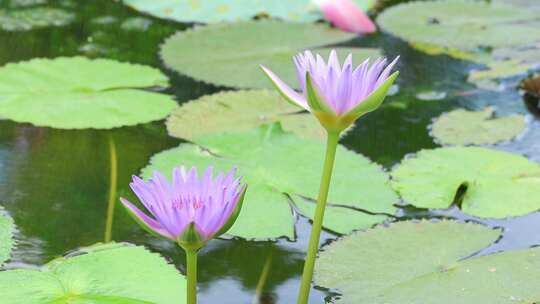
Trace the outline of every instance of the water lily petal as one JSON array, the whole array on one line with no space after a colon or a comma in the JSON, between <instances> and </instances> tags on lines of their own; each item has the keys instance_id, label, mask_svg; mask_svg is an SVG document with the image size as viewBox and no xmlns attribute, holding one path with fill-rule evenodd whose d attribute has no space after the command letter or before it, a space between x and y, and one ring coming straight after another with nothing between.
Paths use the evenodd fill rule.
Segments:
<instances>
[{"instance_id":1,"label":"water lily petal","mask_svg":"<svg viewBox=\"0 0 540 304\"><path fill-rule=\"evenodd\" d=\"M309 111L308 105L304 97L291 88L284 82L275 74L270 70L264 66L260 65L262 69L272 82L278 91L286 100L292 104L303 108Z\"/></svg>"},{"instance_id":2,"label":"water lily petal","mask_svg":"<svg viewBox=\"0 0 540 304\"><path fill-rule=\"evenodd\" d=\"M163 237L171 240L175 240L176 238L158 222L150 217L140 210L127 200L123 198L120 198L122 204L128 212L129 215L133 218L140 224L143 229L152 234L159 237Z\"/></svg>"},{"instance_id":3,"label":"water lily petal","mask_svg":"<svg viewBox=\"0 0 540 304\"><path fill-rule=\"evenodd\" d=\"M368 33L372 33L377 30L375 25L363 10L351 0L323 0L320 4L322 10L326 18L337 27L344 31L351 32Z\"/></svg>"}]
</instances>

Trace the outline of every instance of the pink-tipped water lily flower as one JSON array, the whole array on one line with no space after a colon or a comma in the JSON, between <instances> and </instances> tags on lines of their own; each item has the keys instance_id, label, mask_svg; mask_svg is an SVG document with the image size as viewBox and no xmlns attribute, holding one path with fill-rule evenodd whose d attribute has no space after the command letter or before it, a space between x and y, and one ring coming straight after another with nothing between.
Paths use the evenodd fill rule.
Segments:
<instances>
[{"instance_id":1,"label":"pink-tipped water lily flower","mask_svg":"<svg viewBox=\"0 0 540 304\"><path fill-rule=\"evenodd\" d=\"M302 93L296 92L268 68L261 66L263 70L283 97L288 101L314 114L326 130L333 133L339 133L348 127L361 116L378 108L386 96L389 89L398 75L397 71L391 74L392 69L398 61L399 57L388 64L386 59L379 58L370 66L369 58L357 67L353 68L352 57L350 53L341 67L336 52L332 49L327 64L320 55L313 55L309 50L299 54L294 57L298 79Z\"/></svg>"},{"instance_id":2,"label":"pink-tipped water lily flower","mask_svg":"<svg viewBox=\"0 0 540 304\"><path fill-rule=\"evenodd\" d=\"M335 26L344 31L362 33L374 33L377 29L375 25L364 11L352 0L317 0L316 2L324 14L327 20L331 22Z\"/></svg>"},{"instance_id":3,"label":"pink-tipped water lily flower","mask_svg":"<svg viewBox=\"0 0 540 304\"><path fill-rule=\"evenodd\" d=\"M197 171L194 167L188 172L182 167L173 169L171 184L161 173L155 171L152 178L147 182L134 175L130 186L150 215L146 214L122 197L121 202L129 213L144 229L153 234L176 242L185 249L191 249L198 250L210 240L226 232L234 223L239 214L246 189L246 185L241 186L241 178L234 177L237 170L233 169L226 174L220 173L214 179L212 167L207 168L202 177L198 177Z\"/></svg>"}]
</instances>

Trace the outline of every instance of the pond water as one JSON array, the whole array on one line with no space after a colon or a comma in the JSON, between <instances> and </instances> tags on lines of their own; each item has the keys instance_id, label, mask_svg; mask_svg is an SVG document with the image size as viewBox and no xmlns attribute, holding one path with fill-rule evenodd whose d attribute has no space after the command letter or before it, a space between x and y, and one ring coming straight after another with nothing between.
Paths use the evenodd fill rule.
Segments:
<instances>
[{"instance_id":1,"label":"pond water","mask_svg":"<svg viewBox=\"0 0 540 304\"><path fill-rule=\"evenodd\" d=\"M0 203L14 219L18 229L16 236L17 246L6 268L35 267L78 247L104 241L110 178L110 143L115 144L118 160L118 195L134 199L128 186L132 174L138 174L153 154L178 145L181 141L168 136L163 121L105 131L95 130L70 131L36 127L0 119ZM342 139L342 144L384 166L389 170L406 155L424 148L438 147L429 134L428 126L434 117L456 107L477 109L494 104L500 114L528 112L513 82L509 82L507 91L495 93L478 89L466 81L468 71L478 65L444 56L429 56L413 49L399 39L381 33L365 38L356 38L350 45L379 46L391 57L401 54L399 92L390 97L380 109L359 120L356 127ZM185 26L145 16L142 29L126 29L125 21L142 15L114 1L68 1L77 16L74 22L66 26L19 32L0 31L0 65L35 58L80 55L109 58L154 66L166 72L172 82L168 92L180 103L203 95L226 89L201 83L167 70L158 57L158 47L163 40ZM310 226L307 218L297 217L296 240L281 239L277 241L215 240L200 253L200 303L294 303L296 298ZM480 254L540 245L540 212L514 219L485 221L464 215L456 208L444 211L431 212L406 206L400 210L398 219L449 217L482 222L494 227L504 227L503 238ZM117 208L113 220L112 239L146 246L170 260L180 271L184 272L185 254L169 242L156 240L141 230L121 208ZM534 160L540 161L540 147L535 139L540 136L538 125L529 113L528 130L516 140L495 147L523 154ZM447 93L443 100L418 100L416 94L435 91ZM332 291L317 289L312 294L311 303L323 303L323 298L333 295ZM326 232L321 242L329 242L339 236ZM261 274L265 264L268 271L267 279L261 282ZM262 292L259 300L254 296L259 285Z\"/></svg>"}]
</instances>

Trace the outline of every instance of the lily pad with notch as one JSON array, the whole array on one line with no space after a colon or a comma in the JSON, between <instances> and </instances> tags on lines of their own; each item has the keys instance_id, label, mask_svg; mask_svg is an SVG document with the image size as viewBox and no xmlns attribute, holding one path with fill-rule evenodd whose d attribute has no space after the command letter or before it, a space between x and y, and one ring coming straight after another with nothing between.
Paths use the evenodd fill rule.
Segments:
<instances>
[{"instance_id":1,"label":"lily pad with notch","mask_svg":"<svg viewBox=\"0 0 540 304\"><path fill-rule=\"evenodd\" d=\"M241 214L229 234L249 239L272 239L284 236L290 239L294 238L294 219L290 204L306 198L315 198L318 192L320 175L324 154L324 147L319 140L302 139L284 131L279 123L275 123L246 131L211 135L195 138L195 144L182 144L176 148L159 153L152 158L150 165L143 169L142 174L145 178L150 178L154 169L169 176L174 167L182 165L203 168L211 165L220 170L226 170L238 166L239 172L249 186ZM332 185L329 197L330 203L352 208L329 206L330 211L337 207L342 212L350 215L343 217L328 217L324 224L327 229L342 233L347 233L354 229L366 228L385 219L396 211L397 196L390 186L388 176L381 167L362 156L339 146ZM356 209L362 209L382 215L373 217ZM343 227L343 219L355 219L348 227ZM312 215L306 206L299 205L306 216Z\"/></svg>"},{"instance_id":2,"label":"lily pad with notch","mask_svg":"<svg viewBox=\"0 0 540 304\"><path fill-rule=\"evenodd\" d=\"M0 116L17 122L30 123L34 125L65 129L82 129L86 128L107 129L144 123L165 118L177 105L171 96L141 89L156 87L166 87L169 79L158 70L147 66L119 62L106 59L89 59L81 57L61 58L52 59L34 59L24 62L8 64L0 68L0 98Z\"/></svg>"},{"instance_id":3,"label":"lily pad with notch","mask_svg":"<svg viewBox=\"0 0 540 304\"><path fill-rule=\"evenodd\" d=\"M518 46L536 42L540 40L540 32L535 30L540 24L535 13L523 7L513 5L480 1L456 0L442 0L438 1L417 1L404 3L391 7L378 16L377 22L383 30L391 33L409 42L463 50L474 51L484 48L492 48Z\"/></svg>"},{"instance_id":4,"label":"lily pad with notch","mask_svg":"<svg viewBox=\"0 0 540 304\"><path fill-rule=\"evenodd\" d=\"M185 279L177 270L158 254L151 253L143 247L117 243L99 244L73 252L64 257L60 257L37 269L19 269L0 272L0 291L3 303L8 304L23 303L28 304L51 303L168 303L185 303Z\"/></svg>"},{"instance_id":5,"label":"lily pad with notch","mask_svg":"<svg viewBox=\"0 0 540 304\"><path fill-rule=\"evenodd\" d=\"M330 53L330 49L326 46L344 42L354 38L355 34L345 33L323 24L305 24L281 22L269 20L264 21L229 23L201 26L197 26L192 29L178 32L166 40L161 47L161 56L167 67L198 80L217 85L230 87L245 88L273 88L272 84L260 70L260 63L268 66L286 82L293 86L298 83L297 76L292 59L297 53L309 48L325 57ZM349 53L353 53L353 59L357 64L369 57L380 57L380 50L371 48L337 47L338 54L343 58Z\"/></svg>"},{"instance_id":6,"label":"lily pad with notch","mask_svg":"<svg viewBox=\"0 0 540 304\"><path fill-rule=\"evenodd\" d=\"M525 118L523 115L515 114L503 117L494 117L495 110L492 106L480 111L469 111L465 109L457 109L439 116L431 126L431 135L440 143L444 145L467 145L472 144L476 145L493 144L498 142L511 140L523 132L525 128Z\"/></svg>"},{"instance_id":7,"label":"lily pad with notch","mask_svg":"<svg viewBox=\"0 0 540 304\"><path fill-rule=\"evenodd\" d=\"M540 185L540 165L519 155L480 147L448 147L421 151L415 155L406 158L392 171L392 185L405 202L419 208L442 209L448 208L455 203L466 213L483 218L503 218L524 215L540 209L540 194L537 190Z\"/></svg>"},{"instance_id":8,"label":"lily pad with notch","mask_svg":"<svg viewBox=\"0 0 540 304\"><path fill-rule=\"evenodd\" d=\"M167 120L167 128L170 135L175 137L192 140L202 136L237 131L246 131L270 123L279 121L285 131L293 133L301 137L322 139L326 138L326 133L317 120L310 113L300 112L299 108L289 104L280 97L277 92L266 90L242 90L238 91L221 92L210 95L206 95L197 99L183 104L173 111Z\"/></svg>"},{"instance_id":9,"label":"lily pad with notch","mask_svg":"<svg viewBox=\"0 0 540 304\"><path fill-rule=\"evenodd\" d=\"M512 251L483 256L473 256L479 251L496 241L500 235L500 231L476 224L451 221L430 222L426 221L415 222L405 221L360 232L345 237L323 248L316 263L315 281L317 285L336 290L342 295L334 303L375 303L398 304L404 303L447 304L461 303L465 304L488 303L506 304L519 303L533 303L540 300L540 296L537 289L540 280L536 270L540 267L540 248Z\"/></svg>"}]
</instances>

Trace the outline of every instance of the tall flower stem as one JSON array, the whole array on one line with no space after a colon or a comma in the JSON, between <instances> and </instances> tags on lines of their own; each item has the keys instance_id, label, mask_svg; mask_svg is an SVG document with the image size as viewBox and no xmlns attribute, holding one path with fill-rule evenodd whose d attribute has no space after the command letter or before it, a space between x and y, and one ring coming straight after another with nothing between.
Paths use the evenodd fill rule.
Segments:
<instances>
[{"instance_id":1,"label":"tall flower stem","mask_svg":"<svg viewBox=\"0 0 540 304\"><path fill-rule=\"evenodd\" d=\"M106 220L105 235L104 239L105 243L112 242L112 230L116 198L117 186L118 164L116 147L114 139L111 134L109 137L110 167L110 185L108 201L107 214Z\"/></svg>"},{"instance_id":2,"label":"tall flower stem","mask_svg":"<svg viewBox=\"0 0 540 304\"><path fill-rule=\"evenodd\" d=\"M197 251L195 250L187 249L186 252L187 268L186 273L187 271L187 304L197 304Z\"/></svg>"},{"instance_id":3,"label":"tall flower stem","mask_svg":"<svg viewBox=\"0 0 540 304\"><path fill-rule=\"evenodd\" d=\"M300 304L307 304L309 296L314 269L315 261L319 245L320 237L327 200L337 147L339 139L339 132L335 132L329 131L327 138L326 153L319 193L311 234L307 255L305 262L299 295L297 303Z\"/></svg>"}]
</instances>

